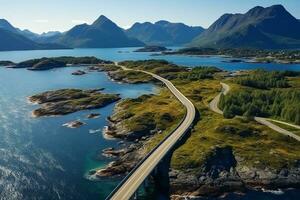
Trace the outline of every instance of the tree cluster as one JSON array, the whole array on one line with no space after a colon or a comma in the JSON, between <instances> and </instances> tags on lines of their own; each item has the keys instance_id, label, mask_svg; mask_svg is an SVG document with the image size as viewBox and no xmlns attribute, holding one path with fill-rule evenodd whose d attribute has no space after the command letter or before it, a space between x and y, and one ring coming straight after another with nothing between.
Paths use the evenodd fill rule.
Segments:
<instances>
[{"instance_id":1,"label":"tree cluster","mask_svg":"<svg viewBox=\"0 0 300 200\"><path fill-rule=\"evenodd\" d=\"M279 118L283 120L292 122L296 124L300 124L300 91L296 89L289 88L284 90L279 89L263 90L242 90L238 92L231 92L225 96L223 95L221 96L219 106L224 112L224 117L231 118L237 115L245 116L251 118L255 116L266 117L274 117Z\"/></svg>"}]
</instances>

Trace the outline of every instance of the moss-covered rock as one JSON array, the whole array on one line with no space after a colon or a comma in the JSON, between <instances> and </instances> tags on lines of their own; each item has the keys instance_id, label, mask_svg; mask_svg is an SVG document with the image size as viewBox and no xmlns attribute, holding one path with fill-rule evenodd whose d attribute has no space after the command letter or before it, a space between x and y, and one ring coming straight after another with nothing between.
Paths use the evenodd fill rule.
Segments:
<instances>
[{"instance_id":1,"label":"moss-covered rock","mask_svg":"<svg viewBox=\"0 0 300 200\"><path fill-rule=\"evenodd\" d=\"M37 109L32 112L35 117L45 116L56 115L63 115L86 109L94 109L103 107L120 99L119 95L115 94L108 94L100 93L99 90L91 90L69 89L60 89L62 90L49 91L29 97L30 102L41 104L42 107Z\"/></svg>"}]
</instances>

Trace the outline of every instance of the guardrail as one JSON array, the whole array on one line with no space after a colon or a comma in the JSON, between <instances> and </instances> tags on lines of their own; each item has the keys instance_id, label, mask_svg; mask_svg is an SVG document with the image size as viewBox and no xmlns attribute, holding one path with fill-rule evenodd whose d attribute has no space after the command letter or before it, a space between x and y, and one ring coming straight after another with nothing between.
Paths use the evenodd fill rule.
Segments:
<instances>
[{"instance_id":1,"label":"guardrail","mask_svg":"<svg viewBox=\"0 0 300 200\"><path fill-rule=\"evenodd\" d=\"M185 108L185 112L184 116L180 122L165 138L157 145L140 161L138 163L123 179L117 186L106 198L106 200L110 200L113 196L122 186L135 171L142 165L144 161L148 159L150 155L162 145L182 124L185 119L187 115L187 111ZM188 131L186 130L185 130L184 134Z\"/></svg>"}]
</instances>

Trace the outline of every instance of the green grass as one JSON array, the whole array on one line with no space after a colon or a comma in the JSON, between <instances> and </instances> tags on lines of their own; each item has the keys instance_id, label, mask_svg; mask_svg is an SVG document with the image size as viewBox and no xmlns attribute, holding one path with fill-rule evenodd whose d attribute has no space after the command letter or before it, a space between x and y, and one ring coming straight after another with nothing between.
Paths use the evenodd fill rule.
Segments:
<instances>
[{"instance_id":1,"label":"green grass","mask_svg":"<svg viewBox=\"0 0 300 200\"><path fill-rule=\"evenodd\" d=\"M155 138L157 137L160 138L169 133L171 127L176 126L183 117L185 111L183 107L168 89L162 87L156 95L143 95L135 99L127 99L119 103L117 107L116 111L112 117L113 120L121 121L122 125L126 130L134 132L139 131L146 131L150 132L151 130L155 129L160 133L156 133L154 137L148 143L150 150L154 146L159 143L160 139Z\"/></svg>"},{"instance_id":2,"label":"green grass","mask_svg":"<svg viewBox=\"0 0 300 200\"><path fill-rule=\"evenodd\" d=\"M243 88L248 88L241 86L229 80L221 80L216 72L211 78L200 78L196 81L189 78L181 78L180 73L189 73L180 69L175 69L176 66L160 61L148 61L146 62L140 61L138 62L128 62L122 63L128 67L156 72L159 71L160 75L170 79L175 86L188 98L192 101L195 106L200 113L200 119L195 125L191 135L184 144L174 152L171 163L172 168L183 170L197 170L202 164L216 146L231 146L240 166L241 165L256 167L264 169L266 167L275 169L279 169L284 166L289 166L294 165L297 160L300 160L300 151L299 142L291 138L282 135L256 122L236 118L230 119L224 119L222 115L216 114L209 110L208 105L211 100L221 91L220 81L226 82L230 84L232 92L236 92ZM175 116L177 114L176 120L172 121L161 134L155 134L150 140L145 143L145 148L149 151L162 140L171 131L175 128L182 118L184 109L174 97L170 98L170 94L166 89L162 89L159 94L145 100L140 105L139 101L134 103L125 103L124 109L128 116L135 115L142 116L142 113L148 112L155 113L170 113ZM159 105L158 109L153 110L153 106ZM182 112L178 115L178 107ZM167 65L164 71L160 70ZM299 84L294 79L294 84Z\"/></svg>"},{"instance_id":3,"label":"green grass","mask_svg":"<svg viewBox=\"0 0 300 200\"><path fill-rule=\"evenodd\" d=\"M113 76L112 77L117 80L127 80L127 82L134 83L144 83L152 81L154 81L153 77L150 75L146 74L142 72L135 71L129 70L128 71L124 70L118 70L120 71L113 72Z\"/></svg>"}]
</instances>

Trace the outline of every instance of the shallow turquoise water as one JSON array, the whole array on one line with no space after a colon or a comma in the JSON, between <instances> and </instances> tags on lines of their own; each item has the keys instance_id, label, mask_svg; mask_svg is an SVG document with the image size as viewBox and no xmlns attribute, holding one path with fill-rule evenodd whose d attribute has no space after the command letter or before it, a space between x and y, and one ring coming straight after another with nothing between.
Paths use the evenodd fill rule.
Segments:
<instances>
[{"instance_id":1,"label":"shallow turquoise water","mask_svg":"<svg viewBox=\"0 0 300 200\"><path fill-rule=\"evenodd\" d=\"M79 68L64 68L46 71L36 72L23 69L8 69L0 67L0 190L0 199L74 199L78 200L85 199L103 199L115 187L119 180L106 179L100 182L94 182L85 178L85 174L91 169L103 166L111 160L104 158L94 159L98 152L105 148L117 145L117 141L105 140L102 136L101 131L96 133L89 133L90 130L101 130L106 124L105 118L112 113L114 103L104 108L91 111L83 111L64 116L33 119L29 113L38 106L27 103L26 97L42 91L64 88L106 88L104 92L113 93L120 93L123 98L130 97L136 97L142 94L155 92L155 87L149 84L132 85L128 84L120 84L110 81L104 73L92 73L82 76L73 76L69 74ZM207 65L217 66L227 70L260 68L287 70L300 70L300 65L257 64L235 63L223 63L224 58L216 57L164 56L153 57L148 53L137 53L131 52L136 48L128 48L116 49L83 49L67 50L33 51L0 52L0 60L11 60L16 62L34 58L58 56L95 56L99 58L118 61L123 60L156 59L166 59L175 63L188 66ZM261 193L250 193L241 199L252 199L253 195L261 199L296 199L292 197L299 196L299 191L290 195L276 195ZM69 129L61 126L62 124L79 118L88 124L78 129ZM86 115L92 112L101 112L101 118L87 120Z\"/></svg>"}]
</instances>

